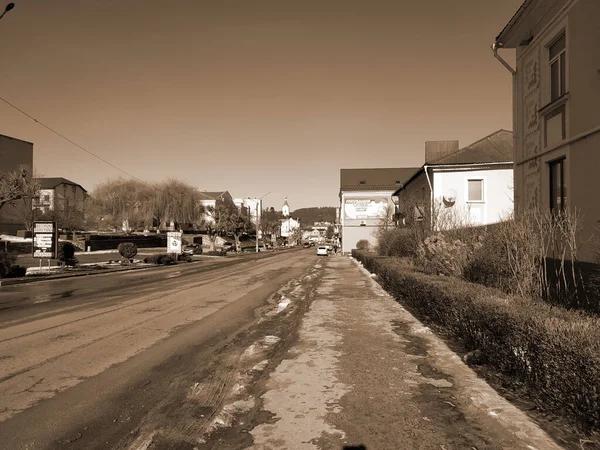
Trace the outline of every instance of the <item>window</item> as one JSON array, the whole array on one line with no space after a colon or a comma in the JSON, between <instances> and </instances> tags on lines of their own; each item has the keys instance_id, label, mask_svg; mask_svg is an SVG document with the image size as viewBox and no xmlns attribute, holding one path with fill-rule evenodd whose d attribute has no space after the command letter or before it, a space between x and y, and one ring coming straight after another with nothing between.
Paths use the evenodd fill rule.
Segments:
<instances>
[{"instance_id":1,"label":"window","mask_svg":"<svg viewBox=\"0 0 600 450\"><path fill-rule=\"evenodd\" d=\"M43 194L43 202L49 202L50 200L50 196L49 194L45 194L44 196Z\"/></svg>"},{"instance_id":2,"label":"window","mask_svg":"<svg viewBox=\"0 0 600 450\"><path fill-rule=\"evenodd\" d=\"M549 46L550 81L551 99L549 100L553 101L564 95L566 91L566 36L563 34Z\"/></svg>"},{"instance_id":3,"label":"window","mask_svg":"<svg viewBox=\"0 0 600 450\"><path fill-rule=\"evenodd\" d=\"M483 202L484 197L483 196L483 179L468 179L468 197L467 201L472 202Z\"/></svg>"},{"instance_id":4,"label":"window","mask_svg":"<svg viewBox=\"0 0 600 450\"><path fill-rule=\"evenodd\" d=\"M564 210L566 206L566 186L564 178L564 163L565 159L564 158L549 163L549 170L550 178L549 182L550 192L550 208L553 213L558 213Z\"/></svg>"}]
</instances>

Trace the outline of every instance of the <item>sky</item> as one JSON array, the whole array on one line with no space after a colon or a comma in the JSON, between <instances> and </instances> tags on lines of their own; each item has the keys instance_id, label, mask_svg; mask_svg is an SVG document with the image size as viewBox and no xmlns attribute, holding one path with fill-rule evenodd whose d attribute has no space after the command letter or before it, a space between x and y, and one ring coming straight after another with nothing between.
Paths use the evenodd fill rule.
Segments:
<instances>
[{"instance_id":1,"label":"sky","mask_svg":"<svg viewBox=\"0 0 600 450\"><path fill-rule=\"evenodd\" d=\"M415 167L424 164L424 141L457 139L463 147L499 129L512 129L511 76L493 56L490 46L523 0L235 0L118 0L13 0L16 7L0 20L0 96L53 129L127 173L148 182L176 178L208 191L228 190L234 197L263 197L264 206L280 209L286 196L292 211L301 207L338 205L340 168ZM100 183L127 175L69 143L0 101L0 133L34 143L34 170L44 177L66 177L92 191ZM502 56L515 61L508 49Z\"/></svg>"}]
</instances>

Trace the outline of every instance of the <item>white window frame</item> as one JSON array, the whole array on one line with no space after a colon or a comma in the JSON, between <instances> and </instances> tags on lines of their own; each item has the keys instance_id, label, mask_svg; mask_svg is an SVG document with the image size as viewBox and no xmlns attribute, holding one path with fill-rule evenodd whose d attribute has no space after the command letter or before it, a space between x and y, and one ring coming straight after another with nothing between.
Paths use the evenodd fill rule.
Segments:
<instances>
[{"instance_id":1,"label":"white window frame","mask_svg":"<svg viewBox=\"0 0 600 450\"><path fill-rule=\"evenodd\" d=\"M548 64L547 68L549 81L549 95L550 103L562 97L568 92L567 81L567 38L566 29L562 29L560 33L552 39L546 46L546 51ZM558 63L558 88L559 90L557 98L552 99L552 66L554 63ZM554 58L550 59L550 48L556 43L564 36L565 44L564 49L557 54ZM561 58L564 54L565 64L564 75L563 75L560 62ZM564 84L564 90L561 88Z\"/></svg>"},{"instance_id":2,"label":"white window frame","mask_svg":"<svg viewBox=\"0 0 600 450\"><path fill-rule=\"evenodd\" d=\"M487 182L486 177L481 176L477 177L466 177L465 194L466 204L482 204L486 203ZM481 200L471 200L469 197L469 181L481 181Z\"/></svg>"}]
</instances>

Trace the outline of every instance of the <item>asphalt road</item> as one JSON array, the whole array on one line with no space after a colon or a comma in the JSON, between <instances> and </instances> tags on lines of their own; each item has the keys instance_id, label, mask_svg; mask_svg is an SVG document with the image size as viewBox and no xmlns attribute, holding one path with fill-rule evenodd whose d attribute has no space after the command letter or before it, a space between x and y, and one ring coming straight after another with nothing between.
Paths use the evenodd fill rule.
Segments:
<instances>
[{"instance_id":1,"label":"asphalt road","mask_svg":"<svg viewBox=\"0 0 600 450\"><path fill-rule=\"evenodd\" d=\"M233 381L233 371L238 369L243 352L259 337L275 333L291 338L303 312L303 305L297 304L293 312L280 319L273 315L281 291L291 282L297 284L318 259L313 252L302 250L251 256L237 259L219 259L167 267L0 287L0 449L130 448L154 429L172 422L171 433L163 436L159 448L188 448L189 437L198 433L218 410ZM266 345L260 354L278 351L287 344L287 338ZM191 403L182 401L191 396L196 400Z\"/></svg>"}]
</instances>

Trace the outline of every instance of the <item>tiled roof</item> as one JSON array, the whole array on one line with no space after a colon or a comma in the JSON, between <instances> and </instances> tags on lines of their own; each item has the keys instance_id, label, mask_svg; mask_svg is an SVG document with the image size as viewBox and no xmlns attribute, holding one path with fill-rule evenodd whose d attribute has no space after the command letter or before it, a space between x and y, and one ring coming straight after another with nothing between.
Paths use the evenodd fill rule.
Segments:
<instances>
[{"instance_id":1,"label":"tiled roof","mask_svg":"<svg viewBox=\"0 0 600 450\"><path fill-rule=\"evenodd\" d=\"M213 192L205 191L200 191L200 194L201 200L213 200L222 199L222 196L228 191L211 191Z\"/></svg>"},{"instance_id":2,"label":"tiled roof","mask_svg":"<svg viewBox=\"0 0 600 450\"><path fill-rule=\"evenodd\" d=\"M86 193L87 191L79 184L64 178L60 177L51 177L49 178L36 178L40 185L41 189L53 189L61 184L65 184L78 186L82 188Z\"/></svg>"},{"instance_id":3,"label":"tiled roof","mask_svg":"<svg viewBox=\"0 0 600 450\"><path fill-rule=\"evenodd\" d=\"M368 168L364 169L340 169L340 189L345 191L350 190L363 190L367 191L382 190L394 190L408 179L418 168Z\"/></svg>"},{"instance_id":4,"label":"tiled roof","mask_svg":"<svg viewBox=\"0 0 600 450\"><path fill-rule=\"evenodd\" d=\"M502 162L512 162L514 157L513 154L513 132L501 129L455 152L428 165L455 164L499 163Z\"/></svg>"}]
</instances>

